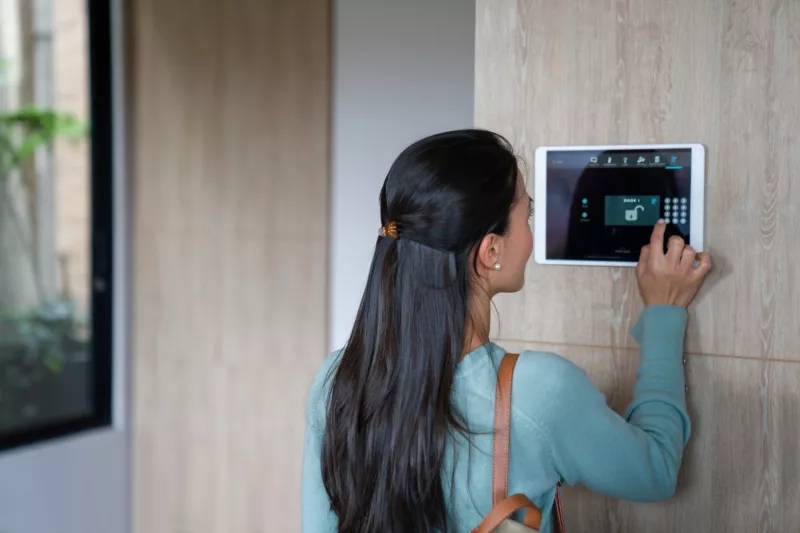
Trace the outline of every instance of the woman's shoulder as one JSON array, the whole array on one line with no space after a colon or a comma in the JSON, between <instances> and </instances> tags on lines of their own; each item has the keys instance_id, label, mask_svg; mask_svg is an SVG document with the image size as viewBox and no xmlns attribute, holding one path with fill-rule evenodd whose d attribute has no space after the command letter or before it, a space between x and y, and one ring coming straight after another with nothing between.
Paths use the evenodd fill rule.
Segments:
<instances>
[{"instance_id":1,"label":"woman's shoulder","mask_svg":"<svg viewBox=\"0 0 800 533\"><path fill-rule=\"evenodd\" d=\"M512 406L525 417L545 427L562 420L566 413L566 406L575 402L576 398L598 395L597 388L583 369L568 359L556 353L545 351L524 350L520 352L520 356L515 367L513 381Z\"/></svg>"},{"instance_id":2,"label":"woman's shoulder","mask_svg":"<svg viewBox=\"0 0 800 533\"><path fill-rule=\"evenodd\" d=\"M487 345L489 358L474 358L468 362L473 365L470 369L480 368L481 372L468 371L464 373L480 380L481 388L493 398L495 391L495 384L500 363L504 356L509 353L518 353L519 357L514 367L513 388L512 398L529 394L539 391L550 392L562 389L567 390L577 384L582 384L588 379L584 370L568 359L554 352L533 350L508 350L504 347L493 342Z\"/></svg>"},{"instance_id":3,"label":"woman's shoulder","mask_svg":"<svg viewBox=\"0 0 800 533\"><path fill-rule=\"evenodd\" d=\"M582 380L586 375L584 370L568 359L556 353L547 351L524 350L519 352L519 356L514 372L514 382L520 381L523 385L535 381L542 381L552 387L564 386L578 380Z\"/></svg>"}]
</instances>

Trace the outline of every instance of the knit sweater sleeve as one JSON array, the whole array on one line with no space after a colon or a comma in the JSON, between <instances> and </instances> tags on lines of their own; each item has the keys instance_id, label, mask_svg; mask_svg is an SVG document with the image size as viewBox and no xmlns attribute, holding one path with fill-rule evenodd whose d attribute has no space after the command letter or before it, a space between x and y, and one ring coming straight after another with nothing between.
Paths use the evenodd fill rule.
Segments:
<instances>
[{"instance_id":1,"label":"knit sweater sleeve","mask_svg":"<svg viewBox=\"0 0 800 533\"><path fill-rule=\"evenodd\" d=\"M605 399L583 370L562 358L551 370L554 376L547 394L548 408L537 412L549 440L555 469L568 485L581 484L596 492L618 498L641 501L662 500L674 494L684 447L690 435L690 423L686 408L683 366L683 348L687 317L685 309L671 306L654 306L646 309L632 330L642 352L631 403L622 417L607 407Z\"/></svg>"}]
</instances>

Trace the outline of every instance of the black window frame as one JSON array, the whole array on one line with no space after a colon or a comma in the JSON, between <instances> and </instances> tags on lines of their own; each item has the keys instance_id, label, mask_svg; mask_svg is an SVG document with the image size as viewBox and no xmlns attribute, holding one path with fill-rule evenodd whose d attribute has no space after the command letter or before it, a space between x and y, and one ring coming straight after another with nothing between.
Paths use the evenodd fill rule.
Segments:
<instances>
[{"instance_id":1,"label":"black window frame","mask_svg":"<svg viewBox=\"0 0 800 533\"><path fill-rule=\"evenodd\" d=\"M88 36L87 45L88 57L90 126L90 169L91 293L91 338L89 346L91 353L91 394L93 413L0 434L0 452L112 425L112 404L114 321L113 235L114 231L113 203L114 199L114 119L112 5L111 0L86 0Z\"/></svg>"}]
</instances>

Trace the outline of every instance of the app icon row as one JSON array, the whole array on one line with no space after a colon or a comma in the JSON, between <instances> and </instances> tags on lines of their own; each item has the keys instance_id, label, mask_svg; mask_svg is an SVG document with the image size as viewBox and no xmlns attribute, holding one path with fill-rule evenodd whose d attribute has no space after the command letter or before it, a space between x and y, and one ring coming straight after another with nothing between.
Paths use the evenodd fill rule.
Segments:
<instances>
[{"instance_id":1,"label":"app icon row","mask_svg":"<svg viewBox=\"0 0 800 533\"><path fill-rule=\"evenodd\" d=\"M645 165L663 165L667 164L674 165L678 163L678 156L673 155L669 156L655 155L638 155L633 154L629 155L613 155L593 156L589 158L589 163L593 165L601 164L608 165L626 165L630 164Z\"/></svg>"}]
</instances>

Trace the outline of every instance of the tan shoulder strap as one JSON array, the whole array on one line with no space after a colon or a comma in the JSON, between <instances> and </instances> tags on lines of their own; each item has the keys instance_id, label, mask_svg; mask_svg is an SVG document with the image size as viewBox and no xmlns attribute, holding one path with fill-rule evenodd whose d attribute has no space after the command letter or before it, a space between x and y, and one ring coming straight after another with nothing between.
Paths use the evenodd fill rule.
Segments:
<instances>
[{"instance_id":1,"label":"tan shoulder strap","mask_svg":"<svg viewBox=\"0 0 800 533\"><path fill-rule=\"evenodd\" d=\"M496 391L494 421L492 494L492 507L496 506L507 496L508 488L509 453L511 410L511 397L513 373L519 354L506 354L501 361L498 372Z\"/></svg>"},{"instance_id":2,"label":"tan shoulder strap","mask_svg":"<svg viewBox=\"0 0 800 533\"><path fill-rule=\"evenodd\" d=\"M514 495L508 498L508 484L511 414L511 398L514 369L520 354L506 354L501 361L498 371L496 390L494 422L492 490L492 511L484 520L476 532L493 531L485 528L486 524L494 524L499 515L507 517L514 510L525 508L524 524L538 530L541 520L541 512L536 505L522 495ZM561 533L565 531L562 512L560 494L557 486L556 492L553 517L554 531ZM525 499L524 505L521 498Z\"/></svg>"},{"instance_id":3,"label":"tan shoulder strap","mask_svg":"<svg viewBox=\"0 0 800 533\"><path fill-rule=\"evenodd\" d=\"M527 497L522 494L516 494L503 500L489 512L479 526L473 529L471 533L492 533L496 531L499 526L515 512L523 509L526 510L523 523L528 531L537 531L541 523L541 515L537 514L538 510L534 504Z\"/></svg>"}]
</instances>

